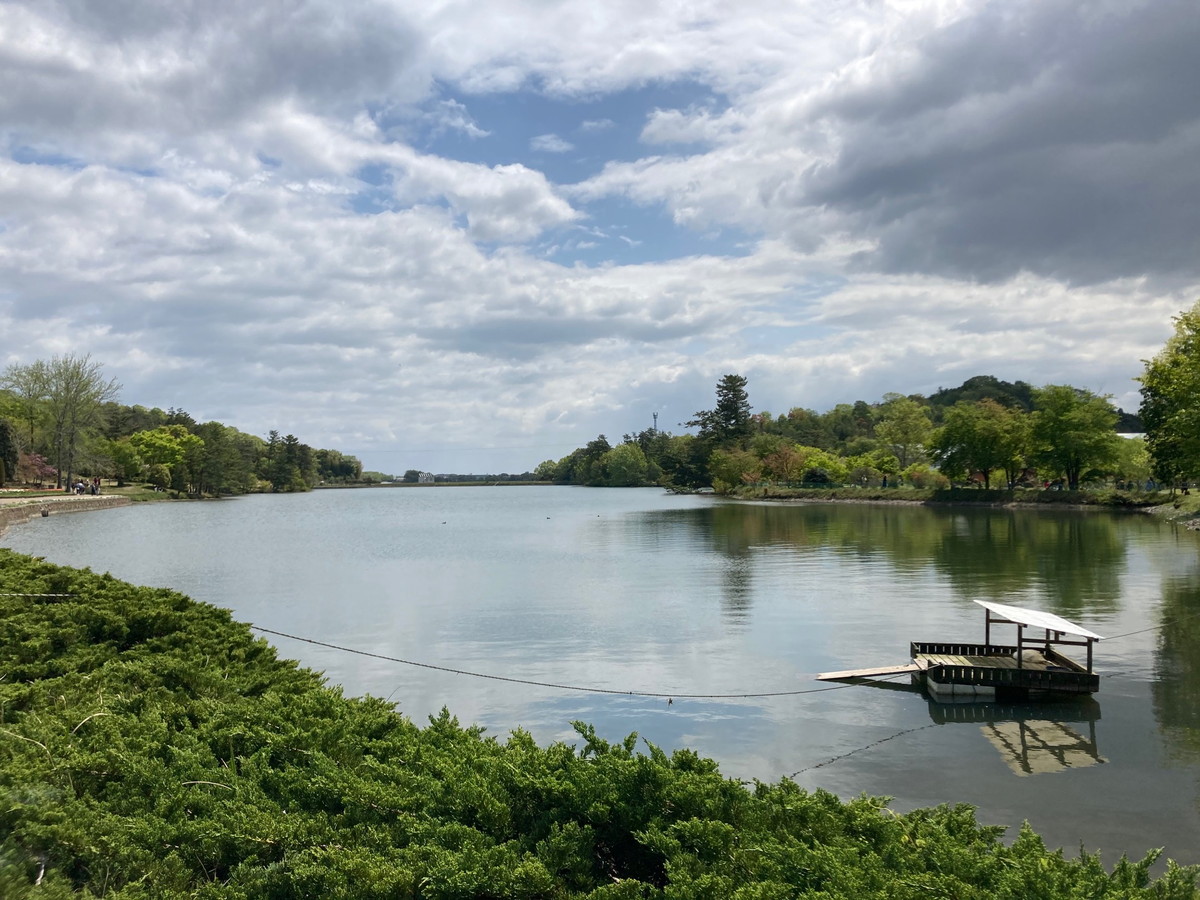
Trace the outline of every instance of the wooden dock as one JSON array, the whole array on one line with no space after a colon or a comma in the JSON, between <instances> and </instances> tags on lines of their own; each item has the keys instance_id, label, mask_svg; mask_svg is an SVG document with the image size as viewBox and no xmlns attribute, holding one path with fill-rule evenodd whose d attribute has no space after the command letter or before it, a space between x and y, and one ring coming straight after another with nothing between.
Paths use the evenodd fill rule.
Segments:
<instances>
[{"instance_id":1,"label":"wooden dock","mask_svg":"<svg viewBox=\"0 0 1200 900\"><path fill-rule=\"evenodd\" d=\"M823 673L817 675L815 680L831 681L909 673L916 672L922 670L923 666L916 662L901 664Z\"/></svg>"},{"instance_id":2,"label":"wooden dock","mask_svg":"<svg viewBox=\"0 0 1200 900\"><path fill-rule=\"evenodd\" d=\"M1092 668L1093 645L1103 638L1091 631L1051 613L1014 607L983 600L974 601L985 610L983 642L942 641L936 642L915 641L910 644L910 663L861 668L817 674L817 681L856 681L875 677L910 674L914 684L921 684L936 701L1010 701L1049 698L1058 695L1087 695L1099 690L1099 677ZM1016 645L993 643L992 632L993 625L1017 626ZM1059 652L1062 646L1085 648L1087 660L1082 664ZM1027 634L1026 629L1041 631L1045 634Z\"/></svg>"},{"instance_id":3,"label":"wooden dock","mask_svg":"<svg viewBox=\"0 0 1200 900\"><path fill-rule=\"evenodd\" d=\"M1019 666L1015 656L999 655L976 656L957 654L923 653L918 657L929 665L950 665L1010 669L1022 668L1033 670L1046 670L1050 664L1041 653L1028 653Z\"/></svg>"}]
</instances>

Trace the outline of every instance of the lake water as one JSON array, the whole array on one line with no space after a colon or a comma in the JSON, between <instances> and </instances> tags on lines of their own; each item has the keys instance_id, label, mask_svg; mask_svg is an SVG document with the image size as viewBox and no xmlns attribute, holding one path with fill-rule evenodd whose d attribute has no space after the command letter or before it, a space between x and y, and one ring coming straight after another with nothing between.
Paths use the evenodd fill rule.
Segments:
<instances>
[{"instance_id":1,"label":"lake water","mask_svg":"<svg viewBox=\"0 0 1200 900\"><path fill-rule=\"evenodd\" d=\"M607 690L658 693L673 699L541 687L437 671L271 636L281 654L324 672L349 693L387 697L418 723L442 707L500 737L521 726L541 741L574 740L572 720L590 721L609 740L634 732L665 749L687 746L718 760L726 776L773 781L788 775L805 788L893 796L896 809L963 801L978 807L980 821L1014 827L1026 819L1054 846L1102 850L1106 863L1162 845L1180 863L1200 863L1200 539L1149 517L1089 513L851 505L755 505L637 490L542 487L472 487L328 491L203 503L155 504L36 520L9 530L0 543L63 564L91 567L137 583L173 587L257 625L370 653L502 677ZM1026 706L937 706L898 682L874 688L813 682L816 672L907 661L909 640L982 640L982 612L974 598L1048 609L1110 638L1096 650L1102 689L1093 702ZM690 698L686 695L775 694L780 696Z\"/></svg>"}]
</instances>

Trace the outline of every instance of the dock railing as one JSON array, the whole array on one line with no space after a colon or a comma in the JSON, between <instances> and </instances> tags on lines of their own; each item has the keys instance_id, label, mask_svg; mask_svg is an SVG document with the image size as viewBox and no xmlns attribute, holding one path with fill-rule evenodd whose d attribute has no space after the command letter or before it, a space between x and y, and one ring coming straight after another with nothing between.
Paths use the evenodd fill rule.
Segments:
<instances>
[{"instance_id":1,"label":"dock railing","mask_svg":"<svg viewBox=\"0 0 1200 900\"><path fill-rule=\"evenodd\" d=\"M1056 669L1006 668L978 665L931 663L924 675L936 683L1068 693L1093 693L1099 690L1099 676L1093 673ZM915 660L923 654L977 657L1014 657L1019 649L1013 646L982 644L913 641L910 646L911 656Z\"/></svg>"}]
</instances>

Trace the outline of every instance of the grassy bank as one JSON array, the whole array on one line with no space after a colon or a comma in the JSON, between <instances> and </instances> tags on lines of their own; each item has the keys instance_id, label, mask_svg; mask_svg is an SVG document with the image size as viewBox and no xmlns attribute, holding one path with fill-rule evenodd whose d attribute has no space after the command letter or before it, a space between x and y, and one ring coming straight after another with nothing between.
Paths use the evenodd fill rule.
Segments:
<instances>
[{"instance_id":1,"label":"grassy bank","mask_svg":"<svg viewBox=\"0 0 1200 900\"><path fill-rule=\"evenodd\" d=\"M1153 512L1174 521L1186 523L1188 527L1195 528L1200 521L1200 492L1185 495L1178 493L1173 497L1165 500L1162 504L1154 508Z\"/></svg>"},{"instance_id":2,"label":"grassy bank","mask_svg":"<svg viewBox=\"0 0 1200 900\"><path fill-rule=\"evenodd\" d=\"M1167 493L1126 492L1113 490L1094 491L1000 490L971 488L921 489L908 487L894 488L869 488L847 487L825 488L793 488L771 485L755 485L737 488L733 496L740 499L881 502L929 503L1069 507L1083 506L1118 509L1152 509L1172 501Z\"/></svg>"},{"instance_id":3,"label":"grassy bank","mask_svg":"<svg viewBox=\"0 0 1200 900\"><path fill-rule=\"evenodd\" d=\"M1156 881L1148 876L1150 856L1107 873L1096 858L1066 859L1025 830L1007 847L996 828L978 826L969 807L942 807L898 816L874 797L842 802L825 792L807 793L788 781L747 786L722 777L715 764L685 750L669 755L630 738L610 744L581 724L576 744L539 747L523 732L492 740L447 714L419 728L379 699L347 699L313 673L284 660L223 611L167 590L146 588L0 551L0 793L0 897L59 898L80 895L120 898L575 898L920 898L1193 898L1197 871L1172 867Z\"/></svg>"}]
</instances>

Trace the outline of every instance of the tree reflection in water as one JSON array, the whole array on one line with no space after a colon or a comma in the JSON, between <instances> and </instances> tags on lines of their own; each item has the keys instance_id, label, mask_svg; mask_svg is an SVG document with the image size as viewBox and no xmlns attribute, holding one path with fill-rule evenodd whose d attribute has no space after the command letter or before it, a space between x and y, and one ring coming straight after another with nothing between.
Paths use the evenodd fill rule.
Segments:
<instances>
[{"instance_id":1,"label":"tree reflection in water","mask_svg":"<svg viewBox=\"0 0 1200 900\"><path fill-rule=\"evenodd\" d=\"M1082 612L1112 612L1120 603L1120 578L1125 569L1126 549L1113 515L1102 513L854 504L750 504L728 503L713 506L703 518L693 516L682 517L710 541L713 549L730 558L744 561L757 549L778 546L827 549L859 560L884 556L900 572L936 569L964 598L1005 600L1023 594L1029 604L1070 618ZM753 572L739 565L729 581L739 597L731 597L731 606L741 609Z\"/></svg>"},{"instance_id":2,"label":"tree reflection in water","mask_svg":"<svg viewBox=\"0 0 1200 900\"><path fill-rule=\"evenodd\" d=\"M1159 646L1152 692L1156 717L1173 753L1193 761L1200 757L1200 565L1192 571L1165 581L1160 609Z\"/></svg>"}]
</instances>

